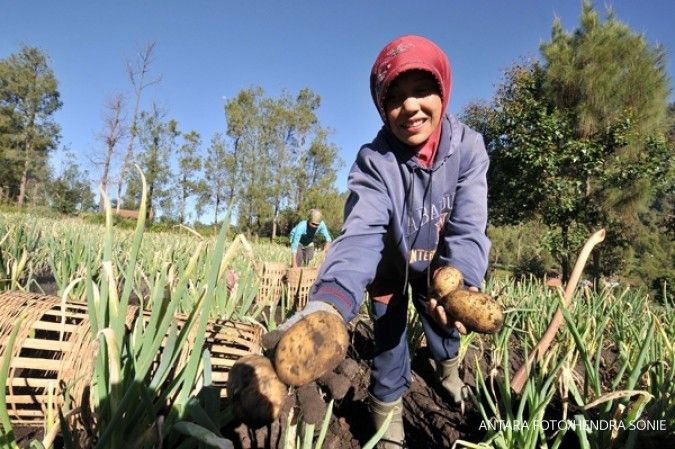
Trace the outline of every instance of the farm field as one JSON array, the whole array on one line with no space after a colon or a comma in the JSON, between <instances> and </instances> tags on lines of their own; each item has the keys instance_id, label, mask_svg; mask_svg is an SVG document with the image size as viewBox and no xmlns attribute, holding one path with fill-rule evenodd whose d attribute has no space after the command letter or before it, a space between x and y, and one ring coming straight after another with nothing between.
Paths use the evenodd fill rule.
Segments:
<instances>
[{"instance_id":1,"label":"farm field","mask_svg":"<svg viewBox=\"0 0 675 449\"><path fill-rule=\"evenodd\" d=\"M3 10L3 38L0 42L0 449L438 449L598 449L675 448L675 65L673 59L675 2L548 2L528 0L477 5L469 2L403 3L321 3L177 2L84 2L68 9L55 2L14 2Z\"/></svg>"},{"instance_id":2,"label":"farm field","mask_svg":"<svg viewBox=\"0 0 675 449\"><path fill-rule=\"evenodd\" d=\"M251 428L233 418L231 408L217 381L218 360L213 357L214 323L234 322L260 333L274 329L294 308L285 294L278 303L260 299L263 262L287 262L289 249L278 245L248 243L245 238L205 237L189 232L145 233L141 223L135 232L87 224L75 219L57 221L25 214L0 214L0 290L61 296L82 306L90 327L85 340L92 342L91 372L81 385L89 386L89 395L72 395L75 385L51 385L42 412L45 419L31 427L12 419L11 389L7 382L20 374L10 369L11 358L37 356L37 350L17 353L16 346L21 339L36 337L24 328L31 321L30 308L8 311L0 320L3 396L0 406L3 443L8 447L234 447L304 447L345 448L367 447L376 430L368 427L364 400L368 383L371 330L366 300L360 316L349 326L352 344L348 354L358 368L347 397L326 407L325 419L308 424L290 396L280 419L267 427ZM473 448L550 448L669 447L675 443L675 316L671 297L660 305L638 290L620 287L600 290L579 287L564 314L564 323L547 354L531 368L521 395L513 393L510 380L539 340L560 303L563 290L548 288L538 278L516 283L509 279L493 279L484 290L495 293L506 310L506 324L493 336L470 334L463 338L460 353L465 381L471 386L470 400L461 407L450 406L434 389L433 374L419 322L411 308L408 335L413 354L414 383L404 399L406 430L411 448L466 447ZM217 329L225 347L228 333ZM246 351L261 351L253 342ZM230 349L231 357L243 354Z\"/></svg>"}]
</instances>

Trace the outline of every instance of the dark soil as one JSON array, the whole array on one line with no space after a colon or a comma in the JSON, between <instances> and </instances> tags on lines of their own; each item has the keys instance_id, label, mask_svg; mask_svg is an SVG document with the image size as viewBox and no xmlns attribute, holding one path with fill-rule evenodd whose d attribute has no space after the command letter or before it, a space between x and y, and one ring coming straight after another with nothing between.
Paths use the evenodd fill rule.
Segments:
<instances>
[{"instance_id":1,"label":"dark soil","mask_svg":"<svg viewBox=\"0 0 675 449\"><path fill-rule=\"evenodd\" d=\"M23 447L33 440L37 440L41 441L44 436L44 429L41 427L14 425L12 429L14 436L20 447Z\"/></svg>"},{"instance_id":2,"label":"dark soil","mask_svg":"<svg viewBox=\"0 0 675 449\"><path fill-rule=\"evenodd\" d=\"M410 389L404 397L404 423L409 449L441 448L450 447L458 439L476 442L482 439L484 431L480 430L481 418L471 404L465 404L464 413L459 406L451 405L445 398L438 394L435 388L434 369L426 347L422 347L416 353L412 361L413 381ZM345 398L335 404L323 449L360 449L374 434L375 430L371 424L366 405L367 392L370 376L370 364L373 355L372 330L368 322L360 321L354 327L352 334L352 343L348 356L358 363L359 373L352 382L352 386ZM242 423L235 423L224 430L224 434L234 442L236 448L241 449L265 448L274 449L283 447L283 430L286 425L287 410L295 404L290 400L279 421L257 429L251 428ZM473 382L473 375L464 368L464 376L468 383ZM315 427L318 433L320 424Z\"/></svg>"},{"instance_id":3,"label":"dark soil","mask_svg":"<svg viewBox=\"0 0 675 449\"><path fill-rule=\"evenodd\" d=\"M472 402L465 403L463 410L447 401L435 386L433 362L426 347L421 347L416 352L411 363L413 374L413 382L410 389L404 397L404 423L408 449L428 449L451 448L457 439L473 443L482 441L486 432L482 419ZM371 424L366 405L367 391L370 375L370 363L373 357L372 330L368 321L359 321L352 329L352 343L348 356L358 364L359 374L352 382L352 387L344 399L335 404L323 449L359 449L374 435L375 430ZM289 399L279 421L260 428L250 428L239 421L222 430L224 436L232 440L236 449L280 449L284 447L284 431L289 410L296 403ZM460 372L465 383L475 388L475 360L478 360L482 373L489 373L493 355L490 351L482 352L478 349L470 348L465 356ZM639 434L635 447L647 449L675 447L674 435L653 434ZM618 357L614 348L603 351L602 360L608 379L617 374ZM508 361L511 377L524 361L524 355L518 346L518 342L514 342L514 346L510 348ZM545 419L560 420L563 404L557 395L549 405ZM576 432L568 431L563 439L559 449L576 449L580 447ZM576 369L578 374L583 375L583 364ZM567 403L571 413L575 412L573 405ZM314 434L318 434L320 423ZM298 425L299 435L303 432Z\"/></svg>"},{"instance_id":4,"label":"dark soil","mask_svg":"<svg viewBox=\"0 0 675 449\"><path fill-rule=\"evenodd\" d=\"M41 274L35 277L35 281L37 285L34 284L30 286L30 291L46 295L58 296L58 286L56 282L55 277L50 273L44 273L46 274Z\"/></svg>"}]
</instances>

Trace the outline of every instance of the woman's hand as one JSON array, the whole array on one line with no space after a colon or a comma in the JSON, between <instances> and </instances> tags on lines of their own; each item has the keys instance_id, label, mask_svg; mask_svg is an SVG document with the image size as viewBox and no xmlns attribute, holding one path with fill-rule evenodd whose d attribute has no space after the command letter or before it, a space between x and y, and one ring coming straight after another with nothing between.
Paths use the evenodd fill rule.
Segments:
<instances>
[{"instance_id":1,"label":"woman's hand","mask_svg":"<svg viewBox=\"0 0 675 449\"><path fill-rule=\"evenodd\" d=\"M448 317L446 312L444 308L438 304L437 299L433 298L426 302L426 311L437 323L443 327L448 327ZM467 334L467 330L463 323L454 320L453 324L456 329L462 334ZM472 286L467 289L470 291L479 292L478 288Z\"/></svg>"}]
</instances>

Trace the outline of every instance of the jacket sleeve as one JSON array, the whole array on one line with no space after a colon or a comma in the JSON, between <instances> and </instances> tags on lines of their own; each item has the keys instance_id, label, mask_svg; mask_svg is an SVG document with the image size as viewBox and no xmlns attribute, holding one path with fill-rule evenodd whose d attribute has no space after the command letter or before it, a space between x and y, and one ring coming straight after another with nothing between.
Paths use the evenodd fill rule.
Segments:
<instances>
[{"instance_id":1,"label":"jacket sleeve","mask_svg":"<svg viewBox=\"0 0 675 449\"><path fill-rule=\"evenodd\" d=\"M392 208L386 186L374 162L369 156L370 151L361 149L350 172L348 183L350 194L345 206L345 220L340 234L333 242L310 294L311 300L318 300L330 303L338 309L347 322L357 315L363 298L365 289L373 280L383 252L385 236L389 225Z\"/></svg>"},{"instance_id":2,"label":"jacket sleeve","mask_svg":"<svg viewBox=\"0 0 675 449\"><path fill-rule=\"evenodd\" d=\"M479 287L487 270L490 242L486 235L487 217L487 172L489 164L489 160L481 134L476 134L476 139L473 145L469 147L467 151L460 154L461 158L459 175L452 213L449 219L444 238L445 246L441 260L446 264L452 265L459 269L464 276L466 285Z\"/></svg>"},{"instance_id":3,"label":"jacket sleeve","mask_svg":"<svg viewBox=\"0 0 675 449\"><path fill-rule=\"evenodd\" d=\"M328 242L332 242L332 238L325 224L322 220L319 230L318 230L325 239Z\"/></svg>"},{"instance_id":4,"label":"jacket sleeve","mask_svg":"<svg viewBox=\"0 0 675 449\"><path fill-rule=\"evenodd\" d=\"M293 253L297 252L302 234L303 234L302 225L305 221L301 221L291 230L290 237L290 244L291 252Z\"/></svg>"}]
</instances>

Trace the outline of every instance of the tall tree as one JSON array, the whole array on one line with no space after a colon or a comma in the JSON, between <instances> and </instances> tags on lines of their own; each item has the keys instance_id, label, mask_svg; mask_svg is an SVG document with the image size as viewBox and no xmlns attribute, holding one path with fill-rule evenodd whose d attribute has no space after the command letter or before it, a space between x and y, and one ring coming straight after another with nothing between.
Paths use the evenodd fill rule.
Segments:
<instances>
[{"instance_id":1,"label":"tall tree","mask_svg":"<svg viewBox=\"0 0 675 449\"><path fill-rule=\"evenodd\" d=\"M208 205L213 205L214 218L213 223L217 223L222 203L226 200L232 201L234 198L234 188L237 186L233 183L236 177L234 156L228 152L226 143L222 135L216 133L212 139L208 148L204 164L204 178L198 187L197 214L201 216L201 211Z\"/></svg>"},{"instance_id":2,"label":"tall tree","mask_svg":"<svg viewBox=\"0 0 675 449\"><path fill-rule=\"evenodd\" d=\"M631 114L638 131L646 135L656 132L661 133L666 122L667 99L669 92L669 81L665 65L665 50L661 45L650 46L644 35L636 33L618 19L611 9L607 9L607 19L603 22L589 0L584 0L579 26L570 33L564 31L559 19L554 20L551 40L540 45L544 60L546 87L557 107L573 111L578 134L585 137L601 132L616 123L623 121L627 113Z\"/></svg>"},{"instance_id":3,"label":"tall tree","mask_svg":"<svg viewBox=\"0 0 675 449\"><path fill-rule=\"evenodd\" d=\"M300 162L304 154L309 151L307 147L314 133L324 132L318 125L318 120L316 112L320 105L320 97L305 87L294 97L287 93L276 99L265 99L262 103L262 111L266 125L264 134L269 140L269 146L268 157L275 162L271 167L269 192L272 209L271 225L271 240L276 238L280 212L290 205L295 205L293 193L296 189L296 174L300 168Z\"/></svg>"},{"instance_id":4,"label":"tall tree","mask_svg":"<svg viewBox=\"0 0 675 449\"><path fill-rule=\"evenodd\" d=\"M265 149L266 157L275 163L270 164L269 177L269 183L266 187L271 207L271 222L272 226L271 235L272 240L276 237L279 215L283 206L287 202L292 183L292 167L293 151L292 146L296 138L296 127L291 110L292 106L290 98L286 95L278 99L266 98L261 103L261 112L263 123L261 136L262 140L262 145Z\"/></svg>"},{"instance_id":5,"label":"tall tree","mask_svg":"<svg viewBox=\"0 0 675 449\"><path fill-rule=\"evenodd\" d=\"M603 22L589 0L583 2L579 27L571 33L565 33L558 19L554 22L551 41L543 44L541 49L545 62L545 86L557 109L571 111L577 139L594 139L606 156L603 160L603 177L590 176L583 179L586 199L598 205L599 215L595 224L603 227L618 223L629 240L639 236L639 213L647 209L654 193L650 176L644 176L661 157L663 146L655 145L656 141L663 140L666 123L667 101L669 94L669 80L665 67L665 52L662 46L650 46L644 36L635 32L617 19L611 9L607 9L607 19ZM601 250L594 252L594 268L598 275ZM616 141L617 131L621 134L620 142Z\"/></svg>"},{"instance_id":6,"label":"tall tree","mask_svg":"<svg viewBox=\"0 0 675 449\"><path fill-rule=\"evenodd\" d=\"M176 149L176 139L180 134L176 120L170 119L166 121L166 113L153 103L151 111L143 111L139 116L139 125L138 136L141 150L135 159L145 176L147 187L147 212L149 216L161 207L164 216L170 216L173 208L173 198L170 191L171 169L169 162ZM138 176L134 176L129 179L126 203L136 208L139 204L141 193L141 184Z\"/></svg>"},{"instance_id":7,"label":"tall tree","mask_svg":"<svg viewBox=\"0 0 675 449\"><path fill-rule=\"evenodd\" d=\"M51 207L61 213L68 214L72 214L93 209L94 205L94 195L91 189L89 177L87 170L83 170L77 162L74 154L67 147L64 151L64 156L62 160L60 173L50 184L49 194Z\"/></svg>"},{"instance_id":8,"label":"tall tree","mask_svg":"<svg viewBox=\"0 0 675 449\"><path fill-rule=\"evenodd\" d=\"M312 139L299 155L294 172L295 186L295 203L301 209L309 209L323 206L316 203L315 199L310 200L313 192L317 192L319 198L322 194L337 193L333 187L337 177L337 170L343 166L343 161L339 158L339 148L327 140L329 134L328 130L319 128Z\"/></svg>"},{"instance_id":9,"label":"tall tree","mask_svg":"<svg viewBox=\"0 0 675 449\"><path fill-rule=\"evenodd\" d=\"M675 242L675 161L672 157L668 157L666 175L663 177L664 185L658 189L655 207L659 210L661 217L660 224L665 230L671 241ZM668 112L668 119L669 127L667 135L667 145L669 149L669 153L672 155L675 148L675 102L669 105Z\"/></svg>"},{"instance_id":10,"label":"tall tree","mask_svg":"<svg viewBox=\"0 0 675 449\"><path fill-rule=\"evenodd\" d=\"M570 261L583 238L598 227L608 228L608 244L594 252L594 273L597 277L602 271L601 256L607 270L617 269L621 259L619 252L635 234L638 212L647 205L654 191L650 186L650 180L662 176L667 153L662 132L667 84L660 50L648 47L642 37L633 33L611 15L603 24L589 5L584 3L580 28L568 35L563 32L558 21L553 24L552 41L541 46L546 61L520 64L510 69L491 106L474 105L466 111L466 120L484 132L491 158L490 181L490 202L493 221L505 223L519 222L537 216L553 230L548 239L548 246L560 261L564 277L570 273Z\"/></svg>"},{"instance_id":11,"label":"tall tree","mask_svg":"<svg viewBox=\"0 0 675 449\"><path fill-rule=\"evenodd\" d=\"M267 195L270 178L269 173L272 162L269 158L269 144L263 130L270 125L263 116L261 104L263 97L263 90L259 87L253 87L241 91L236 97L226 103L225 108L227 123L227 134L233 140L232 152L235 168L235 176L229 181L234 187L230 193L232 201L236 197L236 207L239 224L241 228L256 231L255 226L265 216L270 214L262 208L268 206Z\"/></svg>"},{"instance_id":12,"label":"tall tree","mask_svg":"<svg viewBox=\"0 0 675 449\"><path fill-rule=\"evenodd\" d=\"M53 114L62 106L57 81L52 70L49 66L46 54L34 47L23 46L20 51L0 61L0 133L4 134L0 139L4 156L16 170L12 177L18 182L15 192L18 206L22 207L25 201L28 183L33 171L42 168L46 165L48 152L54 149L58 143L60 129L53 119Z\"/></svg>"},{"instance_id":13,"label":"tall tree","mask_svg":"<svg viewBox=\"0 0 675 449\"><path fill-rule=\"evenodd\" d=\"M320 105L320 97L308 89L303 89L294 97L287 93L275 98L265 97L262 88L255 87L242 91L226 104L226 115L228 126L228 135L233 141L232 152L236 181L232 193L237 193L237 209L240 226L254 232L271 231L271 238L276 237L278 221L281 211L290 208L298 210L304 206L297 203L309 188L319 189L323 194L334 193L327 190L335 179L335 173L340 162L335 147L325 143L328 132L320 126L316 111ZM329 157L322 157L319 150L327 153Z\"/></svg>"},{"instance_id":14,"label":"tall tree","mask_svg":"<svg viewBox=\"0 0 675 449\"><path fill-rule=\"evenodd\" d=\"M133 88L134 96L134 106L129 129L129 138L125 155L122 162L118 179L117 192L117 198L120 199L122 195L123 185L123 181L128 174L134 157L134 146L135 140L138 134L138 122L142 95L144 90L151 85L158 84L161 80L161 74L152 79L146 79L153 61L156 46L156 42L150 41L138 55L138 58L134 61L125 61L125 65L126 71ZM120 202L118 200L118 210Z\"/></svg>"},{"instance_id":15,"label":"tall tree","mask_svg":"<svg viewBox=\"0 0 675 449\"><path fill-rule=\"evenodd\" d=\"M107 101L105 107L106 110L103 117L104 125L102 132L99 135L99 139L105 144L101 160L91 160L96 165L101 165L101 171L100 185L103 192L107 193L108 188L110 181L110 176L113 162L119 142L126 136L128 130L124 123L124 118L123 114L124 106L124 98L122 94L117 94ZM101 197L99 203L99 210L103 212L104 206L103 197Z\"/></svg>"},{"instance_id":16,"label":"tall tree","mask_svg":"<svg viewBox=\"0 0 675 449\"><path fill-rule=\"evenodd\" d=\"M258 113L257 104L264 91L259 86L241 90L236 97L225 104L225 113L227 125L227 134L232 140L230 163L228 167L230 175L226 177L227 198L228 204L233 205L241 187L241 179L245 174L243 167L245 160L255 157L254 148L251 143L254 139L254 131ZM227 146L223 136L217 135L221 144L217 147L226 151Z\"/></svg>"},{"instance_id":17,"label":"tall tree","mask_svg":"<svg viewBox=\"0 0 675 449\"><path fill-rule=\"evenodd\" d=\"M183 135L183 144L179 147L177 152L178 158L178 165L179 171L177 176L175 176L176 184L176 188L179 193L179 201L178 210L179 214L178 219L180 223L185 223L187 216L187 210L188 200L199 191L199 183L197 177L202 167L201 160L198 153L201 142L200 134L195 131L191 131Z\"/></svg>"},{"instance_id":18,"label":"tall tree","mask_svg":"<svg viewBox=\"0 0 675 449\"><path fill-rule=\"evenodd\" d=\"M564 276L569 273L570 253L579 240L574 223L577 217L584 214L586 204L583 200L583 188L577 179L594 166L595 160L583 156L597 153L579 151L585 144L574 139L572 123L567 114L552 107L543 90L543 71L537 63L513 66L507 73L505 81L499 88L493 105L474 105L466 111L464 119L472 126L483 130L491 160L489 175L489 200L491 221L495 224L516 224L538 217L551 228L559 230L563 240L552 247L553 253L558 256Z\"/></svg>"}]
</instances>

